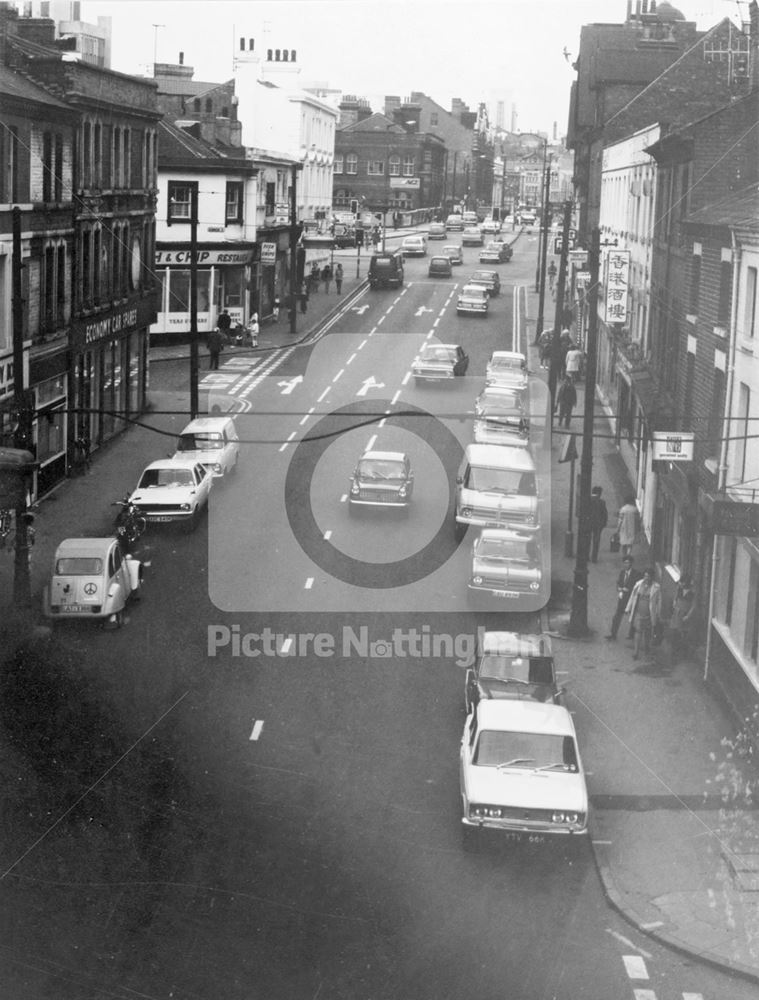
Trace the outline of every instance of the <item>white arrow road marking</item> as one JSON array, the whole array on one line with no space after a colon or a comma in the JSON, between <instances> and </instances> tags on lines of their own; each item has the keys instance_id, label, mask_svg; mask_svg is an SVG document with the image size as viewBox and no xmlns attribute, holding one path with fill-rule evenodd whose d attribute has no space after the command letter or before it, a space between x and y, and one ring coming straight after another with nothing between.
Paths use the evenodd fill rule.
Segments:
<instances>
[{"instance_id":1,"label":"white arrow road marking","mask_svg":"<svg viewBox=\"0 0 759 1000\"><path fill-rule=\"evenodd\" d=\"M422 305L416 311L414 315L418 317L421 316L425 313L435 311L431 308L429 308Z\"/></svg>"},{"instance_id":2,"label":"white arrow road marking","mask_svg":"<svg viewBox=\"0 0 759 1000\"><path fill-rule=\"evenodd\" d=\"M363 304L360 306L351 306L352 311L358 312L356 314L362 315L365 311L369 309L369 304Z\"/></svg>"},{"instance_id":3,"label":"white arrow road marking","mask_svg":"<svg viewBox=\"0 0 759 1000\"><path fill-rule=\"evenodd\" d=\"M305 585L305 589L312 589L314 582L314 578L310 577L306 579Z\"/></svg>"},{"instance_id":4,"label":"white arrow road marking","mask_svg":"<svg viewBox=\"0 0 759 1000\"><path fill-rule=\"evenodd\" d=\"M291 394L297 385L303 382L303 376L299 375L291 379L278 382L278 387L282 387L282 394Z\"/></svg>"},{"instance_id":5,"label":"white arrow road marking","mask_svg":"<svg viewBox=\"0 0 759 1000\"><path fill-rule=\"evenodd\" d=\"M253 729L249 738L250 741L257 741L261 734L264 724L264 720L256 720L254 724Z\"/></svg>"},{"instance_id":6,"label":"white arrow road marking","mask_svg":"<svg viewBox=\"0 0 759 1000\"><path fill-rule=\"evenodd\" d=\"M645 963L642 957L638 955L628 955L622 957L627 973L630 979L646 980L650 978L647 971Z\"/></svg>"},{"instance_id":7,"label":"white arrow road marking","mask_svg":"<svg viewBox=\"0 0 759 1000\"><path fill-rule=\"evenodd\" d=\"M366 396L369 388L385 388L385 383L377 382L373 376L372 376L363 382L362 386L356 393L357 396Z\"/></svg>"}]
</instances>

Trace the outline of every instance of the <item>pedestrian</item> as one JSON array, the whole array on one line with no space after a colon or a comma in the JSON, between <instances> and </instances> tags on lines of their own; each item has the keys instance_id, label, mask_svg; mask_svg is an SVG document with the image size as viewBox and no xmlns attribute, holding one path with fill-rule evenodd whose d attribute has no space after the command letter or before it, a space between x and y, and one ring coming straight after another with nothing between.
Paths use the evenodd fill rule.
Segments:
<instances>
[{"instance_id":1,"label":"pedestrian","mask_svg":"<svg viewBox=\"0 0 759 1000\"><path fill-rule=\"evenodd\" d=\"M338 296L341 292L344 274L342 263L338 263L335 272L335 282Z\"/></svg>"},{"instance_id":2,"label":"pedestrian","mask_svg":"<svg viewBox=\"0 0 759 1000\"><path fill-rule=\"evenodd\" d=\"M633 566L633 557L629 555L624 557L621 570L617 578L617 590L618 598L616 608L612 620L609 633L606 637L607 640L616 640L618 630L630 600L633 588L641 578L641 574ZM627 636L632 639L632 630Z\"/></svg>"},{"instance_id":3,"label":"pedestrian","mask_svg":"<svg viewBox=\"0 0 759 1000\"><path fill-rule=\"evenodd\" d=\"M223 337L228 338L231 325L231 318L225 308L219 315L217 319L217 326Z\"/></svg>"},{"instance_id":4,"label":"pedestrian","mask_svg":"<svg viewBox=\"0 0 759 1000\"><path fill-rule=\"evenodd\" d=\"M631 629L634 629L635 639L635 645L633 659L638 660L642 648L644 655L648 656L650 652L651 642L654 632L661 620L661 592L660 585L656 582L654 569L650 567L644 571L643 578L634 585L627 608Z\"/></svg>"},{"instance_id":5,"label":"pedestrian","mask_svg":"<svg viewBox=\"0 0 759 1000\"><path fill-rule=\"evenodd\" d=\"M309 278L311 287L310 292L318 292L320 277L320 273L318 264L315 260L312 264Z\"/></svg>"},{"instance_id":6,"label":"pedestrian","mask_svg":"<svg viewBox=\"0 0 759 1000\"><path fill-rule=\"evenodd\" d=\"M553 339L553 330L546 330L541 333L538 342L541 369L549 369L552 351Z\"/></svg>"},{"instance_id":7,"label":"pedestrian","mask_svg":"<svg viewBox=\"0 0 759 1000\"><path fill-rule=\"evenodd\" d=\"M591 491L590 506L590 516L591 546L590 557L592 562L597 562L601 535L608 522L608 512L606 504L602 497L602 487L598 486L594 486Z\"/></svg>"},{"instance_id":8,"label":"pedestrian","mask_svg":"<svg viewBox=\"0 0 759 1000\"><path fill-rule=\"evenodd\" d=\"M549 288L551 292L553 292L556 278L557 270L555 262L552 259L547 268L547 273L549 280Z\"/></svg>"},{"instance_id":9,"label":"pedestrian","mask_svg":"<svg viewBox=\"0 0 759 1000\"><path fill-rule=\"evenodd\" d=\"M305 280L302 284L299 297L300 301L300 311L304 315L307 311L309 296L309 283Z\"/></svg>"},{"instance_id":10,"label":"pedestrian","mask_svg":"<svg viewBox=\"0 0 759 1000\"><path fill-rule=\"evenodd\" d=\"M279 321L280 315L281 302L279 296L275 295L272 301L272 313L274 321L277 322Z\"/></svg>"},{"instance_id":11,"label":"pedestrian","mask_svg":"<svg viewBox=\"0 0 759 1000\"><path fill-rule=\"evenodd\" d=\"M631 554L632 547L638 536L640 519L634 496L629 496L619 511L617 529L622 556Z\"/></svg>"},{"instance_id":12,"label":"pedestrian","mask_svg":"<svg viewBox=\"0 0 759 1000\"><path fill-rule=\"evenodd\" d=\"M326 263L323 268L321 272L321 279L324 283L325 293L329 294L329 289L330 283L332 279L332 270L329 264L330 263Z\"/></svg>"},{"instance_id":13,"label":"pedestrian","mask_svg":"<svg viewBox=\"0 0 759 1000\"><path fill-rule=\"evenodd\" d=\"M670 662L672 667L689 654L692 641L692 634L696 618L696 596L691 577L687 574L683 574L678 584L667 634L670 648Z\"/></svg>"},{"instance_id":14,"label":"pedestrian","mask_svg":"<svg viewBox=\"0 0 759 1000\"><path fill-rule=\"evenodd\" d=\"M565 357L565 367L566 375L574 382L578 381L582 364L583 353L575 343L571 342Z\"/></svg>"},{"instance_id":15,"label":"pedestrian","mask_svg":"<svg viewBox=\"0 0 759 1000\"><path fill-rule=\"evenodd\" d=\"M223 349L225 339L220 329L217 327L208 334L207 343L210 357L209 366L209 370L218 370L219 366L219 356Z\"/></svg>"},{"instance_id":16,"label":"pedestrian","mask_svg":"<svg viewBox=\"0 0 759 1000\"><path fill-rule=\"evenodd\" d=\"M253 313L248 328L248 333L250 341L250 346L255 349L258 345L258 340L260 331L260 327L257 313Z\"/></svg>"},{"instance_id":17,"label":"pedestrian","mask_svg":"<svg viewBox=\"0 0 759 1000\"><path fill-rule=\"evenodd\" d=\"M563 426L569 429L573 409L577 401L577 392L570 378L565 377L558 390L556 397L554 413L558 410L558 420L559 426Z\"/></svg>"},{"instance_id":18,"label":"pedestrian","mask_svg":"<svg viewBox=\"0 0 759 1000\"><path fill-rule=\"evenodd\" d=\"M559 372L562 378L563 378L566 373L566 357L572 342L569 330L566 328L562 328L559 339Z\"/></svg>"}]
</instances>

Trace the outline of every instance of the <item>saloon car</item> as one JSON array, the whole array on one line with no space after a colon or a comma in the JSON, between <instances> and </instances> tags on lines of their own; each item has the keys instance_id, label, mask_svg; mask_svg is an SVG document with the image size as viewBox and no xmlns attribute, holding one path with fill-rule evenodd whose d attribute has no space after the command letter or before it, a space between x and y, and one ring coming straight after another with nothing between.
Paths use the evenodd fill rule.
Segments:
<instances>
[{"instance_id":1,"label":"saloon car","mask_svg":"<svg viewBox=\"0 0 759 1000\"><path fill-rule=\"evenodd\" d=\"M452 262L448 256L436 255L430 258L428 269L428 277L449 278L452 276Z\"/></svg>"},{"instance_id":2,"label":"saloon car","mask_svg":"<svg viewBox=\"0 0 759 1000\"><path fill-rule=\"evenodd\" d=\"M452 265L459 265L463 264L463 252L460 245L445 245L442 249L443 254L450 258Z\"/></svg>"},{"instance_id":3,"label":"saloon car","mask_svg":"<svg viewBox=\"0 0 759 1000\"><path fill-rule=\"evenodd\" d=\"M475 443L503 445L515 447L529 447L529 418L525 411L522 401L518 394L514 395L488 396L483 392L476 402L473 436Z\"/></svg>"},{"instance_id":4,"label":"saloon car","mask_svg":"<svg viewBox=\"0 0 759 1000\"><path fill-rule=\"evenodd\" d=\"M470 599L477 599L483 596L495 599L505 607L514 606L515 611L526 599L537 598L543 584L543 563L539 533L529 530L483 529L473 543L470 576L468 586Z\"/></svg>"},{"instance_id":5,"label":"saloon car","mask_svg":"<svg viewBox=\"0 0 759 1000\"><path fill-rule=\"evenodd\" d=\"M557 684L550 640L547 635L518 633L506 631L489 631L482 634L475 664L466 671L464 700L466 714L470 713L475 705L482 699L527 700L560 703L565 690Z\"/></svg>"},{"instance_id":6,"label":"saloon car","mask_svg":"<svg viewBox=\"0 0 759 1000\"><path fill-rule=\"evenodd\" d=\"M124 621L124 609L130 597L138 594L143 576L142 562L126 553L117 537L101 538L68 538L59 544L55 553L50 581L43 590L43 610L46 617L57 620L80 618L108 621L120 627Z\"/></svg>"},{"instance_id":7,"label":"saloon car","mask_svg":"<svg viewBox=\"0 0 759 1000\"><path fill-rule=\"evenodd\" d=\"M426 256L427 252L427 246L426 237L419 235L405 237L401 244L400 249L404 256Z\"/></svg>"},{"instance_id":8,"label":"saloon car","mask_svg":"<svg viewBox=\"0 0 759 1000\"><path fill-rule=\"evenodd\" d=\"M474 285L479 285L485 288L490 296L494 297L500 294L501 282L497 271L492 270L478 269L468 278L468 283Z\"/></svg>"},{"instance_id":9,"label":"saloon car","mask_svg":"<svg viewBox=\"0 0 759 1000\"><path fill-rule=\"evenodd\" d=\"M467 282L458 294L456 308L457 314L473 314L486 315L489 307L489 296L487 290L484 286Z\"/></svg>"},{"instance_id":10,"label":"saloon car","mask_svg":"<svg viewBox=\"0 0 759 1000\"><path fill-rule=\"evenodd\" d=\"M446 227L444 223L438 222L433 222L429 224L427 236L429 240L446 239Z\"/></svg>"},{"instance_id":11,"label":"saloon car","mask_svg":"<svg viewBox=\"0 0 759 1000\"><path fill-rule=\"evenodd\" d=\"M501 222L492 218L488 218L483 221L480 227L482 234L498 234L501 230Z\"/></svg>"},{"instance_id":12,"label":"saloon car","mask_svg":"<svg viewBox=\"0 0 759 1000\"><path fill-rule=\"evenodd\" d=\"M468 356L460 345L452 344L428 343L422 349L412 363L412 375L417 383L423 383L429 381L448 380L458 376L463 376L467 371L469 360Z\"/></svg>"},{"instance_id":13,"label":"saloon car","mask_svg":"<svg viewBox=\"0 0 759 1000\"><path fill-rule=\"evenodd\" d=\"M518 388L525 388L528 380L527 362L524 354L512 351L494 351L486 366L486 386L514 386Z\"/></svg>"},{"instance_id":14,"label":"saloon car","mask_svg":"<svg viewBox=\"0 0 759 1000\"><path fill-rule=\"evenodd\" d=\"M512 248L504 242L500 241L494 241L489 243L481 249L479 256L480 263L495 263L499 264L510 260L513 254Z\"/></svg>"},{"instance_id":15,"label":"saloon car","mask_svg":"<svg viewBox=\"0 0 759 1000\"><path fill-rule=\"evenodd\" d=\"M187 531L194 530L202 513L206 509L214 475L196 459L175 458L155 461L146 467L129 499L139 510L149 523L181 522Z\"/></svg>"},{"instance_id":16,"label":"saloon car","mask_svg":"<svg viewBox=\"0 0 759 1000\"><path fill-rule=\"evenodd\" d=\"M174 458L192 459L207 468L215 478L221 478L236 471L239 455L239 441L234 421L231 417L202 417L191 421L182 431L178 439Z\"/></svg>"},{"instance_id":17,"label":"saloon car","mask_svg":"<svg viewBox=\"0 0 759 1000\"><path fill-rule=\"evenodd\" d=\"M360 458L351 476L348 499L350 512L362 506L397 508L407 508L412 498L414 478L409 457L404 453L367 450Z\"/></svg>"},{"instance_id":18,"label":"saloon car","mask_svg":"<svg viewBox=\"0 0 759 1000\"><path fill-rule=\"evenodd\" d=\"M480 834L487 829L499 831L509 839L540 843L559 837L588 835L588 794L572 716L564 706L534 701L480 699L467 717L460 746L460 789L462 804L462 833L465 850L473 848Z\"/></svg>"},{"instance_id":19,"label":"saloon car","mask_svg":"<svg viewBox=\"0 0 759 1000\"><path fill-rule=\"evenodd\" d=\"M483 246L483 237L479 227L475 225L465 227L462 234L462 246Z\"/></svg>"},{"instance_id":20,"label":"saloon car","mask_svg":"<svg viewBox=\"0 0 759 1000\"><path fill-rule=\"evenodd\" d=\"M452 214L447 217L445 224L445 229L448 231L463 231L464 225L462 214Z\"/></svg>"}]
</instances>

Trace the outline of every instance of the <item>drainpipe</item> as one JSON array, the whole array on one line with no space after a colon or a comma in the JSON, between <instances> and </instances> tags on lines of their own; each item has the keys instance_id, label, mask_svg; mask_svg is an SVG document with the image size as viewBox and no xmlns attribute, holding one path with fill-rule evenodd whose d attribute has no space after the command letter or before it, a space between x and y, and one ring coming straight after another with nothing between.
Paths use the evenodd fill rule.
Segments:
<instances>
[{"instance_id":1,"label":"drainpipe","mask_svg":"<svg viewBox=\"0 0 759 1000\"><path fill-rule=\"evenodd\" d=\"M733 271L732 280L732 297L730 323L726 401L722 424L722 436L718 474L718 494L725 491L728 468L727 463L733 401L735 360L737 337L739 274L742 252L737 243L735 231L731 229ZM703 679L708 680L711 663L713 621L718 560L718 535L713 535L706 645Z\"/></svg>"}]
</instances>

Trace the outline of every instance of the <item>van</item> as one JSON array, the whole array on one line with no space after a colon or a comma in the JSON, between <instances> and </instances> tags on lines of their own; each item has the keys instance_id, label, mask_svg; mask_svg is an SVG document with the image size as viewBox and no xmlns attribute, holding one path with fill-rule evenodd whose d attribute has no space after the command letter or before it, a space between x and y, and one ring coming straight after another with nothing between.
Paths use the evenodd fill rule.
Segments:
<instances>
[{"instance_id":1,"label":"van","mask_svg":"<svg viewBox=\"0 0 759 1000\"><path fill-rule=\"evenodd\" d=\"M536 467L529 449L516 446L488 444L469 444L466 450L457 478L455 521L455 535L460 541L470 524L485 528L526 528L537 529L539 525L537 477Z\"/></svg>"},{"instance_id":2,"label":"van","mask_svg":"<svg viewBox=\"0 0 759 1000\"><path fill-rule=\"evenodd\" d=\"M370 286L373 289L380 287L400 287L404 281L404 254L396 250L374 254L370 261L368 275Z\"/></svg>"},{"instance_id":3,"label":"van","mask_svg":"<svg viewBox=\"0 0 759 1000\"><path fill-rule=\"evenodd\" d=\"M182 431L178 438L176 451L173 457L192 460L204 466L214 477L219 478L235 472L239 456L239 441L233 418L227 416L197 418L191 421Z\"/></svg>"}]
</instances>

